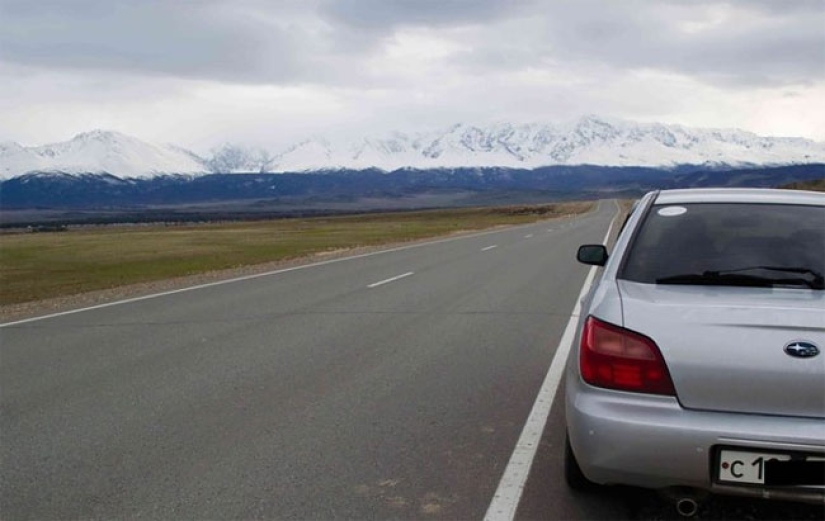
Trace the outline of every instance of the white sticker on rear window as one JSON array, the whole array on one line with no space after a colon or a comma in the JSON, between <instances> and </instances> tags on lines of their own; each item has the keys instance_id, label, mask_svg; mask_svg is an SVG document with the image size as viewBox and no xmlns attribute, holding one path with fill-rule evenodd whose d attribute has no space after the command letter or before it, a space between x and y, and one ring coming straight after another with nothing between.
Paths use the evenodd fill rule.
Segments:
<instances>
[{"instance_id":1,"label":"white sticker on rear window","mask_svg":"<svg viewBox=\"0 0 825 521\"><path fill-rule=\"evenodd\" d=\"M658 215L668 217L681 215L687 212L687 210L685 207L677 206L668 206L657 211Z\"/></svg>"}]
</instances>

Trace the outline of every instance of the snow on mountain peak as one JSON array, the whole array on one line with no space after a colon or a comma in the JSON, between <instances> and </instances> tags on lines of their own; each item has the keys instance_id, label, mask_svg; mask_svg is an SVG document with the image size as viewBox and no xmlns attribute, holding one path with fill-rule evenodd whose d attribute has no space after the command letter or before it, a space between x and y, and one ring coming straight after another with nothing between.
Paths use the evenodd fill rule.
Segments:
<instances>
[{"instance_id":1,"label":"snow on mountain peak","mask_svg":"<svg viewBox=\"0 0 825 521\"><path fill-rule=\"evenodd\" d=\"M463 123L455 124L438 131L410 134L395 132L383 137L369 137L346 143L331 144L325 141L313 140L302 142L275 156L272 166L274 171L289 172L336 168L341 169L379 168L388 171L403 168L501 167L530 168L554 165L582 165L670 167L683 164L724 164L735 165L808 163L825 161L825 144L799 138L766 138L741 130L695 129L657 123L634 123L588 115L574 121L558 125L545 123L517 124L502 122L481 126Z\"/></svg>"},{"instance_id":2,"label":"snow on mountain peak","mask_svg":"<svg viewBox=\"0 0 825 521\"><path fill-rule=\"evenodd\" d=\"M7 153L16 152L23 149L25 147L15 142L9 141L0 142L0 155Z\"/></svg>"},{"instance_id":3,"label":"snow on mountain peak","mask_svg":"<svg viewBox=\"0 0 825 521\"><path fill-rule=\"evenodd\" d=\"M204 162L210 171L217 173L260 172L267 172L274 159L268 151L258 148L249 148L227 143L212 150L212 158Z\"/></svg>"},{"instance_id":4,"label":"snow on mountain peak","mask_svg":"<svg viewBox=\"0 0 825 521\"><path fill-rule=\"evenodd\" d=\"M72 138L71 141L97 141L123 139L129 140L131 137L116 131L100 129L95 129L88 131L79 133Z\"/></svg>"},{"instance_id":5,"label":"snow on mountain peak","mask_svg":"<svg viewBox=\"0 0 825 521\"><path fill-rule=\"evenodd\" d=\"M78 134L68 141L33 147L0 147L0 178L12 177L34 171L47 172L80 173L109 173L118 177L129 178L151 177L162 173L198 173L206 171L202 161L193 154L172 146L151 144L118 132L105 130L95 130Z\"/></svg>"},{"instance_id":6,"label":"snow on mountain peak","mask_svg":"<svg viewBox=\"0 0 825 521\"><path fill-rule=\"evenodd\" d=\"M690 164L709 164L737 166L825 162L825 144L801 138L771 138L736 129L698 129L658 123L637 123L587 114L576 120L560 124L499 122L487 125L458 123L430 132L396 132L344 141L334 141L321 137L306 139L274 155L262 149L227 144L212 150L210 159L204 159L187 150L171 145L154 145L115 131L95 130L78 134L69 141L36 147L26 147L13 143L0 143L0 179L35 171L74 173L106 172L119 177L149 177L164 173L300 172L347 169L360 170L374 168L384 170L477 167L533 168L556 165L585 165L667 167Z\"/></svg>"}]
</instances>

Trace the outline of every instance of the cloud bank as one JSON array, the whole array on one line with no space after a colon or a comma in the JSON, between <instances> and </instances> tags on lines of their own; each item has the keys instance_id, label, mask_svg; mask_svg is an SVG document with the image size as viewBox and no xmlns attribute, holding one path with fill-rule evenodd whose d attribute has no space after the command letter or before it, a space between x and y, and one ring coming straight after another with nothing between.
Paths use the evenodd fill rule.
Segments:
<instances>
[{"instance_id":1,"label":"cloud bank","mask_svg":"<svg viewBox=\"0 0 825 521\"><path fill-rule=\"evenodd\" d=\"M278 2L255 0L126 1L122 0L38 1L0 0L0 138L32 142L64 139L75 132L97 127L113 128L150 139L170 140L203 147L227 140L240 140L260 145L288 141L307 133L346 132L443 125L456 121L569 119L584 113L703 126L737 126L765 134L825 138L825 5L821 1L711 0L615 1L603 0L289 0Z\"/></svg>"}]
</instances>

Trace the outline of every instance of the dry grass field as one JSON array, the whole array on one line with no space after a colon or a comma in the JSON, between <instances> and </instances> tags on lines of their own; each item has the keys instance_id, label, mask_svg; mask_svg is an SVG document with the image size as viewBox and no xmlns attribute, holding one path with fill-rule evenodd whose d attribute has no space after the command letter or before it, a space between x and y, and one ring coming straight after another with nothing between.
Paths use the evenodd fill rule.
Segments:
<instances>
[{"instance_id":1,"label":"dry grass field","mask_svg":"<svg viewBox=\"0 0 825 521\"><path fill-rule=\"evenodd\" d=\"M780 188L794 189L799 190L816 191L825 192L825 179L820 179L816 180L808 181L792 183L783 186Z\"/></svg>"},{"instance_id":2,"label":"dry grass field","mask_svg":"<svg viewBox=\"0 0 825 521\"><path fill-rule=\"evenodd\" d=\"M21 303L138 283L282 260L299 258L337 250L402 242L503 225L517 225L590 210L594 204L579 202L528 206L428 211L317 218L187 225L113 226L71 228L63 232L35 233L7 233L0 235L0 305Z\"/></svg>"}]
</instances>

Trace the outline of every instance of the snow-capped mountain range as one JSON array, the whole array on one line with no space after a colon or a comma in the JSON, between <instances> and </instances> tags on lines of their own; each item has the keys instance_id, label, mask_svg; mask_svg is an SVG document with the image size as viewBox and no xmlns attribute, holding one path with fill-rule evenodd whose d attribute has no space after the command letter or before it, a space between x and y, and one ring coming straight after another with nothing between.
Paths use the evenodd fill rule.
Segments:
<instances>
[{"instance_id":1,"label":"snow-capped mountain range","mask_svg":"<svg viewBox=\"0 0 825 521\"><path fill-rule=\"evenodd\" d=\"M69 141L33 147L24 147L16 143L0 143L0 178L11 178L31 172L98 173L109 173L122 178L150 177L163 173L198 173L204 171L203 159L185 149L169 145L155 145L117 132L96 130L79 134Z\"/></svg>"},{"instance_id":2,"label":"snow-capped mountain range","mask_svg":"<svg viewBox=\"0 0 825 521\"><path fill-rule=\"evenodd\" d=\"M384 137L365 137L344 142L318 138L304 140L278 153L228 144L211 152L211 157L205 158L177 146L151 144L120 133L98 130L81 134L66 142L26 148L15 143L0 143L0 179L6 179L32 172L107 173L123 178L143 178L166 174L187 174L251 172L302 172L327 170L376 168L382 170L476 167L502 167L527 169L555 165L581 165L671 167L679 165L727 165L732 166L825 163L825 143L799 138L762 137L742 130L699 129L653 123L639 123L588 116L566 125L501 123L487 126L459 124L438 131L414 133L396 132Z\"/></svg>"}]
</instances>

